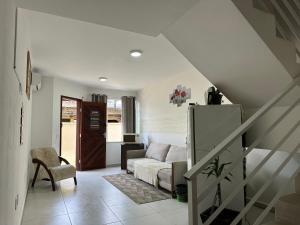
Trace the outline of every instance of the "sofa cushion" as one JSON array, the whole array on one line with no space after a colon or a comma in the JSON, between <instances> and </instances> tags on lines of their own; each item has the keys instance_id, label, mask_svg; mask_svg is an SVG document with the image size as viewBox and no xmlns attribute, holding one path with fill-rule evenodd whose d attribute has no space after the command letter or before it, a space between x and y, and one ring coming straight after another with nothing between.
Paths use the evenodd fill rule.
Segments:
<instances>
[{"instance_id":1,"label":"sofa cushion","mask_svg":"<svg viewBox=\"0 0 300 225\"><path fill-rule=\"evenodd\" d=\"M127 162L127 170L131 172L134 172L135 170L135 162L140 161L142 161L146 163L149 162L153 162L157 161L153 159L139 158L136 158L132 159L128 159Z\"/></svg>"},{"instance_id":2,"label":"sofa cushion","mask_svg":"<svg viewBox=\"0 0 300 225\"><path fill-rule=\"evenodd\" d=\"M157 160L163 162L165 161L167 153L168 153L170 146L171 145L165 144L155 143L151 143L146 153L146 158L156 159Z\"/></svg>"},{"instance_id":3,"label":"sofa cushion","mask_svg":"<svg viewBox=\"0 0 300 225\"><path fill-rule=\"evenodd\" d=\"M166 162L170 163L175 162L183 161L187 161L187 151L186 147L181 147L172 145L170 148L166 157Z\"/></svg>"},{"instance_id":4,"label":"sofa cushion","mask_svg":"<svg viewBox=\"0 0 300 225\"><path fill-rule=\"evenodd\" d=\"M166 169L163 169L159 170L158 175L159 180L160 182L163 181L163 182L171 184L172 182L172 169L168 169L170 168Z\"/></svg>"}]
</instances>

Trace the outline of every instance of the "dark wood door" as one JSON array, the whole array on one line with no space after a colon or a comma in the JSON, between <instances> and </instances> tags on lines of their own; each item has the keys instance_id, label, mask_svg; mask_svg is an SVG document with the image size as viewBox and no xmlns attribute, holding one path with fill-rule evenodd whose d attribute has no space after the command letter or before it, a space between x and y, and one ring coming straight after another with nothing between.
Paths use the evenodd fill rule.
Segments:
<instances>
[{"instance_id":1,"label":"dark wood door","mask_svg":"<svg viewBox=\"0 0 300 225\"><path fill-rule=\"evenodd\" d=\"M82 102L81 138L80 161L80 170L89 170L102 168L106 168L106 103Z\"/></svg>"}]
</instances>

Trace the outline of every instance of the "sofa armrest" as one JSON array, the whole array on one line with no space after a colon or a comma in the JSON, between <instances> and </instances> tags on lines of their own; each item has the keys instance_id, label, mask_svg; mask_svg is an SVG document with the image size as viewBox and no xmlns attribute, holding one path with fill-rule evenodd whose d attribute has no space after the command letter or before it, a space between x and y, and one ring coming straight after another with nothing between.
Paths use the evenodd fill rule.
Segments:
<instances>
[{"instance_id":1,"label":"sofa armrest","mask_svg":"<svg viewBox=\"0 0 300 225\"><path fill-rule=\"evenodd\" d=\"M187 161L181 161L177 162L173 162L172 165L172 170L173 186L173 190L175 190L176 185L179 184L185 184L186 182L184 175L187 171Z\"/></svg>"},{"instance_id":2,"label":"sofa armrest","mask_svg":"<svg viewBox=\"0 0 300 225\"><path fill-rule=\"evenodd\" d=\"M143 149L139 149L141 150L127 150L126 155L126 160L129 159L140 158L144 158L146 154L146 151Z\"/></svg>"}]
</instances>

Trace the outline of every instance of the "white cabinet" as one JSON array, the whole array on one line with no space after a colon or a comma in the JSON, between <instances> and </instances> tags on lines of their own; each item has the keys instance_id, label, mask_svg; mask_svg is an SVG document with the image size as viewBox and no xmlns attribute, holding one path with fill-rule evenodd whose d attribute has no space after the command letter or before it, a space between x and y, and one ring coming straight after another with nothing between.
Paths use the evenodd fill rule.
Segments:
<instances>
[{"instance_id":1,"label":"white cabinet","mask_svg":"<svg viewBox=\"0 0 300 225\"><path fill-rule=\"evenodd\" d=\"M198 162L210 151L222 141L226 138L236 129L242 124L242 110L240 105L207 105L203 106L199 105L189 106L188 144L188 165L189 169ZM243 162L241 162L233 171L232 182L222 181L223 192L222 190L223 199L243 180L244 172ZM243 151L242 142L242 138L237 140L221 155L220 160L223 162L234 162L237 157L241 156ZM244 207L244 191L242 188L240 192L237 196L226 208L227 208L239 211ZM208 179L206 175L202 174L198 176L198 190L201 194L201 189L215 179L213 176ZM212 205L215 190L212 190L212 192L205 201L200 204L200 212L208 208Z\"/></svg>"}]
</instances>

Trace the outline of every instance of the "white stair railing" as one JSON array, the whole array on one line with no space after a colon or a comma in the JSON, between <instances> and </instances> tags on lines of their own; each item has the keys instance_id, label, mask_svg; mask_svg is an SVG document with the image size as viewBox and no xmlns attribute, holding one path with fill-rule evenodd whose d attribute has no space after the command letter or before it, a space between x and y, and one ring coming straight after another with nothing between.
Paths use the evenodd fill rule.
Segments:
<instances>
[{"instance_id":1,"label":"white stair railing","mask_svg":"<svg viewBox=\"0 0 300 225\"><path fill-rule=\"evenodd\" d=\"M300 77L298 77L292 82L280 93L267 103L251 117L246 121L229 136L213 149L200 161L191 168L185 175L188 182L189 196L189 225L208 225L212 223L222 211L250 181L276 152L280 149L285 142L296 130L300 124L300 116L290 130L284 134L282 138L278 141L272 149L243 181L235 187L222 203L210 216L207 220L203 223L200 217L199 206L206 198L212 190L215 190L216 186L232 172L235 167L240 164L247 155L257 146L286 118L287 118L300 103L300 94L292 97L295 101L289 102L288 106L272 124L268 126L266 130L257 137L245 150L242 155L233 162L228 169L223 172L221 176L215 179L215 181L201 188L201 192L198 191L198 177L215 158L219 156L238 139L255 125L264 116L269 112L279 103L292 93L294 96L294 91L299 91ZM300 151L300 143L297 143L296 145L274 172L266 182L257 192L239 213L239 215L232 221L231 225L235 225L239 223L249 211L254 204L264 192L272 183L297 152ZM269 206L257 219L254 224L257 225L263 220L272 206ZM271 201L270 204L274 205L279 197L277 193Z\"/></svg>"}]
</instances>

